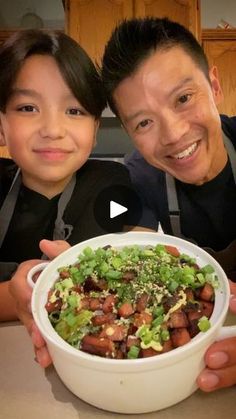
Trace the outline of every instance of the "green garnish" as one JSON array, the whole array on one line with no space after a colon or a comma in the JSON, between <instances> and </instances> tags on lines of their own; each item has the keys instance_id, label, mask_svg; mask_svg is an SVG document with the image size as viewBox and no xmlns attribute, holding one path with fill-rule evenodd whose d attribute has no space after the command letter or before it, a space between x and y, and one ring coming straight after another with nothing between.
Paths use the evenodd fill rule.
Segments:
<instances>
[{"instance_id":1,"label":"green garnish","mask_svg":"<svg viewBox=\"0 0 236 419\"><path fill-rule=\"evenodd\" d=\"M98 339L97 346L101 352L99 344L104 345L109 338L112 342L104 356L114 357L118 356L131 359L147 356L143 353L152 349L158 353L171 349L172 332L176 328L186 328L183 318L187 319L185 324L191 323L187 314L193 310L201 311L202 303L199 297L199 292L206 284L210 284L215 290L218 286L219 282L213 267L209 265L198 267L195 259L185 254L181 254L175 249L159 244L155 246L126 246L121 249L111 247L94 249L87 247L82 251L74 265L64 266L58 269L58 279L50 292L47 303L50 321L59 335L69 343L77 348L81 348L84 337ZM202 316L198 322L198 330L204 332L210 328L210 321L206 316ZM128 332L132 335L136 343L128 349ZM112 334L105 334L109 327L113 330ZM213 308L214 292L210 302ZM94 344L87 344L88 349ZM110 347L114 349L109 353Z\"/></svg>"},{"instance_id":2,"label":"green garnish","mask_svg":"<svg viewBox=\"0 0 236 419\"><path fill-rule=\"evenodd\" d=\"M205 316L204 316L200 318L198 322L198 327L201 332L206 332L211 326L209 319Z\"/></svg>"}]
</instances>

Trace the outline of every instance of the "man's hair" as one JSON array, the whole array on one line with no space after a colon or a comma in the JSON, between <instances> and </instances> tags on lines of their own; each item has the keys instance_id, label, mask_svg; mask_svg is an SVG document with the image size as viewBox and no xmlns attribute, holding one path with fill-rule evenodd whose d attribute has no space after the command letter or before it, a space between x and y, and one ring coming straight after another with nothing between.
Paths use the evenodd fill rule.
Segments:
<instances>
[{"instance_id":1,"label":"man's hair","mask_svg":"<svg viewBox=\"0 0 236 419\"><path fill-rule=\"evenodd\" d=\"M55 59L62 76L72 93L86 110L96 118L100 117L102 112L106 105L105 97L100 77L92 61L84 50L73 39L61 32L40 30L36 29L29 29L16 32L9 38L5 42L0 49L0 111L5 112L8 101L11 97L15 82L19 72L27 58L36 54L49 56Z\"/></svg>"},{"instance_id":2,"label":"man's hair","mask_svg":"<svg viewBox=\"0 0 236 419\"><path fill-rule=\"evenodd\" d=\"M150 56L156 51L162 50L164 51L174 47L181 47L192 59L195 63L203 72L209 81L209 68L207 59L201 46L191 32L183 26L166 18L158 18L148 17L138 19L124 20L114 30L106 46L102 61L101 75L107 98L110 107L115 114L119 113L113 98L114 91L123 80L135 73L144 60Z\"/></svg>"}]
</instances>

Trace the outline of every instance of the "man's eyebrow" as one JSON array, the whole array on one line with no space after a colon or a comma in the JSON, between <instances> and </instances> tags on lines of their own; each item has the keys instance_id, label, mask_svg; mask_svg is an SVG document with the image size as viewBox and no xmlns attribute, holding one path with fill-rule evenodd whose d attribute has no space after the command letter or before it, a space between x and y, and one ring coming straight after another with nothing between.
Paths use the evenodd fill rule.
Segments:
<instances>
[{"instance_id":1,"label":"man's eyebrow","mask_svg":"<svg viewBox=\"0 0 236 419\"><path fill-rule=\"evenodd\" d=\"M193 80L192 77L187 77L182 80L172 89L168 92L167 91L167 96L169 97L171 96L185 86L185 85ZM145 112L146 111L141 109L136 112L125 117L123 119L124 124L126 124L130 122L136 118L144 114Z\"/></svg>"},{"instance_id":2,"label":"man's eyebrow","mask_svg":"<svg viewBox=\"0 0 236 419\"><path fill-rule=\"evenodd\" d=\"M123 118L123 121L125 124L130 122L143 114L144 114L145 111L144 110L140 110L132 114L128 115L127 116Z\"/></svg>"},{"instance_id":3,"label":"man's eyebrow","mask_svg":"<svg viewBox=\"0 0 236 419\"><path fill-rule=\"evenodd\" d=\"M186 77L186 78L182 80L172 89L168 92L168 96L171 96L172 95L185 86L185 85L193 80L192 77Z\"/></svg>"}]
</instances>

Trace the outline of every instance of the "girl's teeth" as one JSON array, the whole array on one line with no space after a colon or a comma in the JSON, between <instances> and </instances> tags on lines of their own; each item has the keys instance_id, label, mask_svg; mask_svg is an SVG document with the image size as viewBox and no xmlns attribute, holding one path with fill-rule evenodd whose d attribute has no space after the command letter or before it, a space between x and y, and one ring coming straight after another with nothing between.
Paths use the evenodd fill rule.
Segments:
<instances>
[{"instance_id":1,"label":"girl's teeth","mask_svg":"<svg viewBox=\"0 0 236 419\"><path fill-rule=\"evenodd\" d=\"M173 157L179 159L183 159L181 158L187 157L193 154L193 153L196 149L197 147L197 143L195 143L182 152L174 155Z\"/></svg>"}]
</instances>

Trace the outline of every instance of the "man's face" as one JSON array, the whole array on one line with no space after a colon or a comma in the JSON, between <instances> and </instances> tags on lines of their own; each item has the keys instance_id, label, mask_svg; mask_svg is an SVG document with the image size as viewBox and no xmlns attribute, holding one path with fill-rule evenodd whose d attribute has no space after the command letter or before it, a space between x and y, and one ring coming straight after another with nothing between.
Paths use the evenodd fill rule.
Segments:
<instances>
[{"instance_id":1,"label":"man's face","mask_svg":"<svg viewBox=\"0 0 236 419\"><path fill-rule=\"evenodd\" d=\"M198 68L190 56L181 47L174 47L168 50L155 52L145 60L133 75L123 80L114 91L114 100L124 127L134 142L136 147L150 164L167 172L176 178L186 183L201 184L214 178L223 168L226 163L227 156L222 139L220 120L216 105L222 100L222 94L217 75L217 71L214 67L209 74L211 82L210 84L203 72Z\"/></svg>"}]
</instances>

